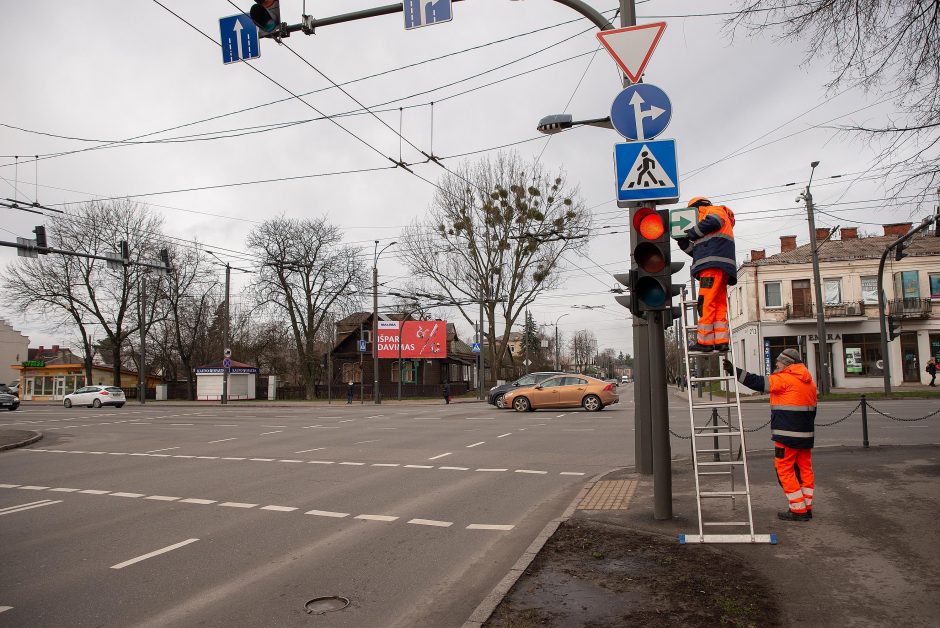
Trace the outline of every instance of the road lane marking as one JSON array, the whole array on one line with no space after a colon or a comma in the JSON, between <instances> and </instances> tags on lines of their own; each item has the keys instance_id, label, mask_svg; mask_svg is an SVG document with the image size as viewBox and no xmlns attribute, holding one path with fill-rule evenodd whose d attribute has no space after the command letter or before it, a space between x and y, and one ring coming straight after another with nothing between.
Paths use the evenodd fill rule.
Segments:
<instances>
[{"instance_id":1,"label":"road lane marking","mask_svg":"<svg viewBox=\"0 0 940 628\"><path fill-rule=\"evenodd\" d=\"M506 433L501 435L500 435L496 438L503 438L508 436L512 434L513 433Z\"/></svg>"},{"instance_id":2,"label":"road lane marking","mask_svg":"<svg viewBox=\"0 0 940 628\"><path fill-rule=\"evenodd\" d=\"M261 427L283 428L289 427L285 425L261 425Z\"/></svg>"},{"instance_id":3,"label":"road lane marking","mask_svg":"<svg viewBox=\"0 0 940 628\"><path fill-rule=\"evenodd\" d=\"M385 415L381 415L374 415L366 417L367 419L380 418L384 418Z\"/></svg>"},{"instance_id":4,"label":"road lane marking","mask_svg":"<svg viewBox=\"0 0 940 628\"><path fill-rule=\"evenodd\" d=\"M356 420L354 419L347 419L343 420L340 420L339 423L352 422Z\"/></svg>"},{"instance_id":5,"label":"road lane marking","mask_svg":"<svg viewBox=\"0 0 940 628\"><path fill-rule=\"evenodd\" d=\"M143 453L154 453L164 451L179 449L181 447L178 446L174 447L170 447L161 449L151 450Z\"/></svg>"},{"instance_id":6,"label":"road lane marking","mask_svg":"<svg viewBox=\"0 0 940 628\"><path fill-rule=\"evenodd\" d=\"M152 495L144 498L145 500L166 501L175 501L181 499L178 497L168 496L156 495Z\"/></svg>"},{"instance_id":7,"label":"road lane marking","mask_svg":"<svg viewBox=\"0 0 940 628\"><path fill-rule=\"evenodd\" d=\"M20 486L19 489L22 490L46 490L50 488L49 486L40 486L30 485L26 485L24 486Z\"/></svg>"},{"instance_id":8,"label":"road lane marking","mask_svg":"<svg viewBox=\"0 0 940 628\"><path fill-rule=\"evenodd\" d=\"M27 510L53 505L62 502L62 500L42 500L42 502L35 502L17 507L11 507L0 511L0 516L21 512Z\"/></svg>"},{"instance_id":9,"label":"road lane marking","mask_svg":"<svg viewBox=\"0 0 940 628\"><path fill-rule=\"evenodd\" d=\"M505 531L512 530L514 525L485 524L471 524L466 527L466 529L483 530L501 530Z\"/></svg>"},{"instance_id":10,"label":"road lane marking","mask_svg":"<svg viewBox=\"0 0 940 628\"><path fill-rule=\"evenodd\" d=\"M404 468L425 469L431 469L435 468L433 466L425 465L404 465Z\"/></svg>"},{"instance_id":11,"label":"road lane marking","mask_svg":"<svg viewBox=\"0 0 940 628\"><path fill-rule=\"evenodd\" d=\"M299 459L279 459L276 461L280 462L287 463L304 463L304 461Z\"/></svg>"},{"instance_id":12,"label":"road lane marking","mask_svg":"<svg viewBox=\"0 0 940 628\"><path fill-rule=\"evenodd\" d=\"M350 513L346 513L327 511L316 510L312 510L304 513L304 514L317 516L337 518L343 518L348 517Z\"/></svg>"},{"instance_id":13,"label":"road lane marking","mask_svg":"<svg viewBox=\"0 0 940 628\"><path fill-rule=\"evenodd\" d=\"M586 474L582 472L581 472L560 472L560 475L575 476L582 476Z\"/></svg>"},{"instance_id":14,"label":"road lane marking","mask_svg":"<svg viewBox=\"0 0 940 628\"><path fill-rule=\"evenodd\" d=\"M356 442L353 444L364 444L368 443L379 442L379 439L375 439L373 440L369 440Z\"/></svg>"},{"instance_id":15,"label":"road lane marking","mask_svg":"<svg viewBox=\"0 0 940 628\"><path fill-rule=\"evenodd\" d=\"M110 491L90 489L85 489L87 490L81 490L78 492L84 494L99 495L103 495L109 493Z\"/></svg>"},{"instance_id":16,"label":"road lane marking","mask_svg":"<svg viewBox=\"0 0 940 628\"><path fill-rule=\"evenodd\" d=\"M51 487L50 492L65 492L67 493L76 492L80 489L74 488L52 488Z\"/></svg>"},{"instance_id":17,"label":"road lane marking","mask_svg":"<svg viewBox=\"0 0 940 628\"><path fill-rule=\"evenodd\" d=\"M224 502L217 505L227 507L248 509L253 508L259 504L252 503L230 502Z\"/></svg>"},{"instance_id":18,"label":"road lane marking","mask_svg":"<svg viewBox=\"0 0 940 628\"><path fill-rule=\"evenodd\" d=\"M264 433L259 434L259 436L264 435L268 435L272 434L281 433L284 431L282 430L274 430L276 431L272 431Z\"/></svg>"},{"instance_id":19,"label":"road lane marking","mask_svg":"<svg viewBox=\"0 0 940 628\"><path fill-rule=\"evenodd\" d=\"M563 413L563 414L556 415L556 418L560 418L566 416L567 413Z\"/></svg>"},{"instance_id":20,"label":"road lane marking","mask_svg":"<svg viewBox=\"0 0 940 628\"><path fill-rule=\"evenodd\" d=\"M438 468L441 470L458 470L465 471L470 469L465 467L447 466L442 466Z\"/></svg>"},{"instance_id":21,"label":"road lane marking","mask_svg":"<svg viewBox=\"0 0 940 628\"><path fill-rule=\"evenodd\" d=\"M516 472L514 473L534 474L547 474L547 471L535 470L522 469L518 469L514 471Z\"/></svg>"},{"instance_id":22,"label":"road lane marking","mask_svg":"<svg viewBox=\"0 0 940 628\"><path fill-rule=\"evenodd\" d=\"M506 468L479 468L475 471L482 472L504 472L509 470Z\"/></svg>"},{"instance_id":23,"label":"road lane marking","mask_svg":"<svg viewBox=\"0 0 940 628\"><path fill-rule=\"evenodd\" d=\"M358 466L363 466L367 463L361 462L353 462L343 461L338 463L341 465Z\"/></svg>"},{"instance_id":24,"label":"road lane marking","mask_svg":"<svg viewBox=\"0 0 940 628\"><path fill-rule=\"evenodd\" d=\"M206 444L213 444L217 443L230 441L238 439L234 437L230 438L222 439L211 441L210 441Z\"/></svg>"},{"instance_id":25,"label":"road lane marking","mask_svg":"<svg viewBox=\"0 0 940 628\"><path fill-rule=\"evenodd\" d=\"M243 457L223 457L220 459L225 460L233 460L242 461L246 459Z\"/></svg>"},{"instance_id":26,"label":"road lane marking","mask_svg":"<svg viewBox=\"0 0 940 628\"><path fill-rule=\"evenodd\" d=\"M442 458L447 456L452 455L452 452L447 452L427 459L430 460L434 460Z\"/></svg>"},{"instance_id":27,"label":"road lane marking","mask_svg":"<svg viewBox=\"0 0 940 628\"><path fill-rule=\"evenodd\" d=\"M14 609L13 608L12 606L0 606L0 613L10 610Z\"/></svg>"},{"instance_id":28,"label":"road lane marking","mask_svg":"<svg viewBox=\"0 0 940 628\"><path fill-rule=\"evenodd\" d=\"M120 569L148 559L174 550L197 541L200 539L192 538L163 548L114 565L109 568L114 569Z\"/></svg>"},{"instance_id":29,"label":"road lane marking","mask_svg":"<svg viewBox=\"0 0 940 628\"><path fill-rule=\"evenodd\" d=\"M377 467L396 467L400 466L400 463L374 463L370 466Z\"/></svg>"},{"instance_id":30,"label":"road lane marking","mask_svg":"<svg viewBox=\"0 0 940 628\"><path fill-rule=\"evenodd\" d=\"M495 420L495 417L468 417L464 420Z\"/></svg>"},{"instance_id":31,"label":"road lane marking","mask_svg":"<svg viewBox=\"0 0 940 628\"><path fill-rule=\"evenodd\" d=\"M356 519L363 520L378 521L389 522L397 520L399 517L395 516L381 515L366 514L362 514L354 517Z\"/></svg>"},{"instance_id":32,"label":"road lane marking","mask_svg":"<svg viewBox=\"0 0 940 628\"><path fill-rule=\"evenodd\" d=\"M308 464L316 464L331 465L336 463L334 461L330 461L310 460L312 461L307 461Z\"/></svg>"},{"instance_id":33,"label":"road lane marking","mask_svg":"<svg viewBox=\"0 0 940 628\"><path fill-rule=\"evenodd\" d=\"M175 458L186 459L191 459L197 457L194 455L172 455L171 457Z\"/></svg>"},{"instance_id":34,"label":"road lane marking","mask_svg":"<svg viewBox=\"0 0 940 628\"><path fill-rule=\"evenodd\" d=\"M295 507L289 507L273 505L267 505L269 506L264 506L259 509L264 510L282 512L291 512L299 509Z\"/></svg>"},{"instance_id":35,"label":"road lane marking","mask_svg":"<svg viewBox=\"0 0 940 628\"><path fill-rule=\"evenodd\" d=\"M13 489L11 488L16 488L21 485L15 484L0 484L0 488L8 488Z\"/></svg>"},{"instance_id":36,"label":"road lane marking","mask_svg":"<svg viewBox=\"0 0 940 628\"><path fill-rule=\"evenodd\" d=\"M145 495L138 493L118 492L114 492L109 494L112 496L124 497L131 498L135 498L142 497Z\"/></svg>"},{"instance_id":37,"label":"road lane marking","mask_svg":"<svg viewBox=\"0 0 940 628\"><path fill-rule=\"evenodd\" d=\"M485 441L480 441L482 442L479 442L466 446L466 448L471 448L476 447L480 445L485 444Z\"/></svg>"},{"instance_id":38,"label":"road lane marking","mask_svg":"<svg viewBox=\"0 0 940 628\"><path fill-rule=\"evenodd\" d=\"M317 447L319 448L307 449L309 450L304 450L293 452L293 453L297 454L310 452L325 449L325 447Z\"/></svg>"},{"instance_id":39,"label":"road lane marking","mask_svg":"<svg viewBox=\"0 0 940 628\"><path fill-rule=\"evenodd\" d=\"M213 504L218 500L212 500L196 498L185 498L180 500L179 499L180 503L188 503L204 505Z\"/></svg>"},{"instance_id":40,"label":"road lane marking","mask_svg":"<svg viewBox=\"0 0 940 628\"><path fill-rule=\"evenodd\" d=\"M250 461L264 461L268 462L273 461L276 459L260 458L249 458Z\"/></svg>"},{"instance_id":41,"label":"road lane marking","mask_svg":"<svg viewBox=\"0 0 940 628\"><path fill-rule=\"evenodd\" d=\"M442 527L449 527L453 525L453 522L439 521L435 520L419 519L410 519L407 523L411 524L420 525Z\"/></svg>"}]
</instances>

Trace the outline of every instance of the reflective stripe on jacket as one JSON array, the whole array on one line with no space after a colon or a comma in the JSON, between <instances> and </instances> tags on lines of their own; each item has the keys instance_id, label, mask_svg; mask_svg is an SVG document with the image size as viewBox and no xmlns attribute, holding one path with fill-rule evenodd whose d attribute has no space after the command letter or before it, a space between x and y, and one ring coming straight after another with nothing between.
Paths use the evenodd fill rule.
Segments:
<instances>
[{"instance_id":1,"label":"reflective stripe on jacket","mask_svg":"<svg viewBox=\"0 0 940 628\"><path fill-rule=\"evenodd\" d=\"M796 363L766 377L755 375L737 368L737 379L745 386L757 391L770 393L771 418L771 439L792 448L812 448L814 444L814 425L816 413L817 395L815 384L804 364Z\"/></svg>"},{"instance_id":2,"label":"reflective stripe on jacket","mask_svg":"<svg viewBox=\"0 0 940 628\"><path fill-rule=\"evenodd\" d=\"M728 285L735 285L737 280L737 269L733 229L735 222L734 215L731 209L725 206L703 206L698 208L697 224L685 231L687 237L677 241L681 249L693 257L691 272L697 277L700 271L709 268L719 269L728 276Z\"/></svg>"}]
</instances>

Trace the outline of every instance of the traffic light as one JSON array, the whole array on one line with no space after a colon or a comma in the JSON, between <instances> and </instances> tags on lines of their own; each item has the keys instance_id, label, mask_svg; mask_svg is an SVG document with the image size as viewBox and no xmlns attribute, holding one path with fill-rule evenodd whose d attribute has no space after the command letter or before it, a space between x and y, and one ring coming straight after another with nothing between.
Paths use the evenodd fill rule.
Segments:
<instances>
[{"instance_id":1,"label":"traffic light","mask_svg":"<svg viewBox=\"0 0 940 628\"><path fill-rule=\"evenodd\" d=\"M40 254L48 254L49 250L47 241L46 230L44 226L36 226L33 231L36 237L36 246Z\"/></svg>"},{"instance_id":2,"label":"traffic light","mask_svg":"<svg viewBox=\"0 0 940 628\"><path fill-rule=\"evenodd\" d=\"M171 269L170 264L169 253L168 249L165 248L160 250L160 257L162 262L164 266L164 271L169 273Z\"/></svg>"},{"instance_id":3,"label":"traffic light","mask_svg":"<svg viewBox=\"0 0 940 628\"><path fill-rule=\"evenodd\" d=\"M901 320L893 317L888 317L888 342L893 341L901 335Z\"/></svg>"},{"instance_id":4,"label":"traffic light","mask_svg":"<svg viewBox=\"0 0 940 628\"><path fill-rule=\"evenodd\" d=\"M631 258L633 262L635 275L632 290L632 294L638 314L642 315L647 312L660 311L670 312L665 316L671 321L675 313L672 304L672 297L681 292L681 286L672 286L672 275L684 267L684 262L671 262L671 242L668 231L669 219L669 210L656 210L647 206L631 210Z\"/></svg>"},{"instance_id":5,"label":"traffic light","mask_svg":"<svg viewBox=\"0 0 940 628\"><path fill-rule=\"evenodd\" d=\"M270 36L277 30L280 24L280 12L278 0L255 0L249 12L249 16L259 29L259 36Z\"/></svg>"},{"instance_id":6,"label":"traffic light","mask_svg":"<svg viewBox=\"0 0 940 628\"><path fill-rule=\"evenodd\" d=\"M125 263L130 260L129 247L128 243L125 239L120 242L120 250L121 258Z\"/></svg>"},{"instance_id":7,"label":"traffic light","mask_svg":"<svg viewBox=\"0 0 940 628\"><path fill-rule=\"evenodd\" d=\"M896 248L895 259L897 261L901 261L903 258L908 256L909 254L904 252L904 247L910 242L907 240L903 240L897 244Z\"/></svg>"}]
</instances>

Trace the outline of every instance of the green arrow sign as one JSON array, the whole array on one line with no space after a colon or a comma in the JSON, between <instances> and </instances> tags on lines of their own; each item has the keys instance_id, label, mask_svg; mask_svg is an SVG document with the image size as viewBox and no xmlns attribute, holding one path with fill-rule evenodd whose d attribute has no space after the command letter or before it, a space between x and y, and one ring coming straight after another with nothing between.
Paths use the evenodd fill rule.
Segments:
<instances>
[{"instance_id":1,"label":"green arrow sign","mask_svg":"<svg viewBox=\"0 0 940 628\"><path fill-rule=\"evenodd\" d=\"M685 231L697 222L697 208L678 208L670 211L670 237L677 239L685 237Z\"/></svg>"}]
</instances>

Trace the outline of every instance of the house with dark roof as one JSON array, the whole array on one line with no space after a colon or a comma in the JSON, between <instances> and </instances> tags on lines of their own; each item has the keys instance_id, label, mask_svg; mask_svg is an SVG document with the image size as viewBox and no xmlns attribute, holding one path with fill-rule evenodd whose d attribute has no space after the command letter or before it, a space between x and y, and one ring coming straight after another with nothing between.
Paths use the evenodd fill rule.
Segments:
<instances>
[{"instance_id":1,"label":"house with dark roof","mask_svg":"<svg viewBox=\"0 0 940 628\"><path fill-rule=\"evenodd\" d=\"M831 237L828 229L817 229L818 248L823 304L816 303L810 243L798 245L796 235L780 236L780 253L769 256L762 250L751 250L750 258L738 268L738 284L729 290L729 310L737 358L749 372L771 373L776 356L786 347L799 349L815 379L819 370L819 346L824 345L828 353L832 386L842 388L881 387L886 358L892 385L929 383L925 365L930 356L940 361L940 239L930 230L918 234L904 251L908 256L896 261L892 252L885 267L884 282L887 315L900 324L901 336L888 344L888 356L882 356L878 295L878 273L880 258L886 247L911 229L912 222L884 224L883 235L859 237L858 228L841 228L839 238ZM827 339L822 344L817 337L816 314L821 306L825 318Z\"/></svg>"}]
</instances>

